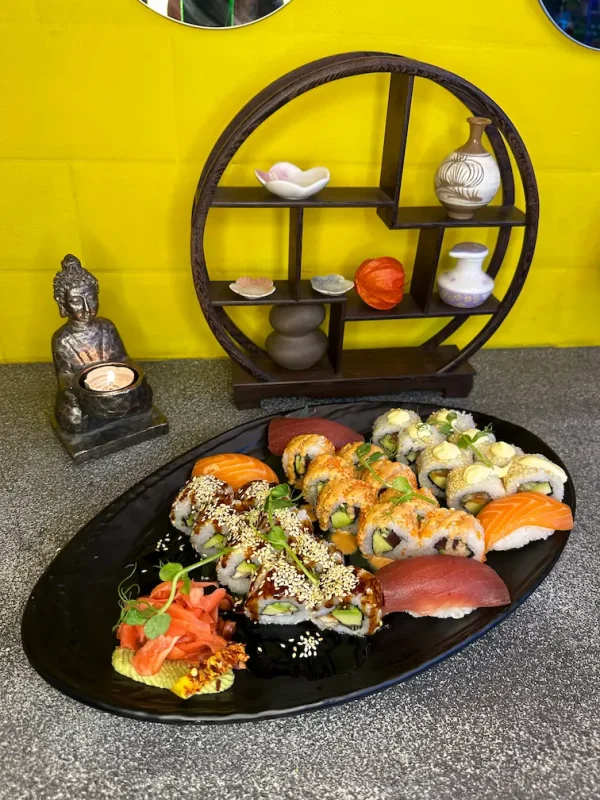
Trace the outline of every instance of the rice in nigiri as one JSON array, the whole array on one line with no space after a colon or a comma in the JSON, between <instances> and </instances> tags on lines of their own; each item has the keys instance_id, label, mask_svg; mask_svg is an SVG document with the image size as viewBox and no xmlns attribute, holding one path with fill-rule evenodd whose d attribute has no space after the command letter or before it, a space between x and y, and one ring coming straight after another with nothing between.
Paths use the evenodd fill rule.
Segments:
<instances>
[{"instance_id":1,"label":"rice in nigiri","mask_svg":"<svg viewBox=\"0 0 600 800\"><path fill-rule=\"evenodd\" d=\"M405 612L414 617L429 616L458 619L481 607L491 607L507 605L511 602L509 591L500 576L488 566L473 559L426 555L393 562L378 571L377 576L381 583L384 595L384 613Z\"/></svg>"},{"instance_id":2,"label":"rice in nigiri","mask_svg":"<svg viewBox=\"0 0 600 800\"><path fill-rule=\"evenodd\" d=\"M538 492L521 492L491 502L480 512L477 518L484 528L486 551L515 549L520 548L535 540L546 539L557 530L570 530L573 526L573 515L568 505Z\"/></svg>"}]
</instances>

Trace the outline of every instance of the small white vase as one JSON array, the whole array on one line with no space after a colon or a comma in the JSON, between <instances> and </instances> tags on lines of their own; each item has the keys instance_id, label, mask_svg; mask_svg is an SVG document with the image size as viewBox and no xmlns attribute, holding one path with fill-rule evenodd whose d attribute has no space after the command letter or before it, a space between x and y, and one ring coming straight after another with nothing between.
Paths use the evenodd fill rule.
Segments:
<instances>
[{"instance_id":1,"label":"small white vase","mask_svg":"<svg viewBox=\"0 0 600 800\"><path fill-rule=\"evenodd\" d=\"M450 251L449 255L457 260L456 266L440 274L438 281L438 288L441 299L449 305L460 308L474 308L485 302L492 293L494 286L494 280L483 271L482 265L489 252L487 247L476 243L463 243L457 245Z\"/></svg>"},{"instance_id":2,"label":"small white vase","mask_svg":"<svg viewBox=\"0 0 600 800\"><path fill-rule=\"evenodd\" d=\"M470 135L465 145L449 154L439 167L435 177L435 189L437 197L452 218L465 220L473 217L475 210L487 206L495 196L501 183L500 173L496 162L490 153L482 146L481 139L485 129L491 120L479 117L469 117Z\"/></svg>"}]
</instances>

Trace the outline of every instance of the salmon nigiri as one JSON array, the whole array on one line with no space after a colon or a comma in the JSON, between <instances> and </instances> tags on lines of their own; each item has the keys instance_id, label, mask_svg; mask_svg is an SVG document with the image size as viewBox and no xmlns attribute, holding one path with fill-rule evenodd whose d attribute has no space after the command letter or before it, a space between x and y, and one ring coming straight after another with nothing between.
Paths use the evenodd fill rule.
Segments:
<instances>
[{"instance_id":1,"label":"salmon nigiri","mask_svg":"<svg viewBox=\"0 0 600 800\"><path fill-rule=\"evenodd\" d=\"M243 454L225 453L199 459L194 466L192 476L213 475L231 486L236 491L251 481L262 480L272 483L279 483L278 477L270 467L256 458Z\"/></svg>"},{"instance_id":2,"label":"salmon nigiri","mask_svg":"<svg viewBox=\"0 0 600 800\"><path fill-rule=\"evenodd\" d=\"M568 505L538 492L521 492L491 501L476 517L484 528L486 551L495 550L504 550L520 548L533 541L547 538L557 530L571 530L574 524L572 512Z\"/></svg>"},{"instance_id":3,"label":"salmon nigiri","mask_svg":"<svg viewBox=\"0 0 600 800\"><path fill-rule=\"evenodd\" d=\"M392 562L377 572L384 594L384 613L405 612L415 617L428 616L459 619L479 607L495 607L509 604L511 600L508 589L498 574L490 567L476 560L451 556L425 555Z\"/></svg>"}]
</instances>

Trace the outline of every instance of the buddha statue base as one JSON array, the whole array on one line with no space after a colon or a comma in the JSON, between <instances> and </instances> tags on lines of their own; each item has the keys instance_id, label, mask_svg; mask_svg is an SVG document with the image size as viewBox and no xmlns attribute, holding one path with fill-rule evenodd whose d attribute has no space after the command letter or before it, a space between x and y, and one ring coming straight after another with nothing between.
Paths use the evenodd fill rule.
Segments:
<instances>
[{"instance_id":1,"label":"buddha statue base","mask_svg":"<svg viewBox=\"0 0 600 800\"><path fill-rule=\"evenodd\" d=\"M54 414L51 419L52 426L57 436L73 460L77 464L109 455L131 446L147 441L168 433L168 422L163 413L154 406L149 410L112 421L88 431L79 433L69 433L60 426Z\"/></svg>"}]
</instances>

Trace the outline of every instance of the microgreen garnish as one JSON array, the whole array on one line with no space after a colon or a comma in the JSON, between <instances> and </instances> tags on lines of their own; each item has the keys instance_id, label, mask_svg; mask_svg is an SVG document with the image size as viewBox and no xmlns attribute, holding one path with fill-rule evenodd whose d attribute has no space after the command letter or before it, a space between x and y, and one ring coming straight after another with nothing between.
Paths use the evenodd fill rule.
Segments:
<instances>
[{"instance_id":1,"label":"microgreen garnish","mask_svg":"<svg viewBox=\"0 0 600 800\"><path fill-rule=\"evenodd\" d=\"M288 556L292 559L297 566L315 586L319 583L318 577L310 570L305 566L289 544L287 538L286 534L283 528L279 526L275 526L266 534L259 534L262 538L270 544L277 550L284 550Z\"/></svg>"},{"instance_id":2,"label":"microgreen garnish","mask_svg":"<svg viewBox=\"0 0 600 800\"><path fill-rule=\"evenodd\" d=\"M431 432L429 424L422 422L416 425L418 438L425 443L431 439Z\"/></svg>"},{"instance_id":3,"label":"microgreen garnish","mask_svg":"<svg viewBox=\"0 0 600 800\"><path fill-rule=\"evenodd\" d=\"M472 437L463 433L457 441L457 446L462 450L470 449L485 466L492 467L492 463L484 456L476 445L476 442L485 437L492 431L492 427L490 423L483 430L478 432Z\"/></svg>"},{"instance_id":4,"label":"microgreen garnish","mask_svg":"<svg viewBox=\"0 0 600 800\"><path fill-rule=\"evenodd\" d=\"M292 488L287 483L280 484L271 489L265 501L264 508L268 518L270 527L274 528L274 520L273 515L275 511L293 507L295 503L292 497Z\"/></svg>"},{"instance_id":5,"label":"microgreen garnish","mask_svg":"<svg viewBox=\"0 0 600 800\"><path fill-rule=\"evenodd\" d=\"M457 416L456 412L452 411L447 414L447 415L444 421L437 423L438 430L443 434L447 436L453 433L455 429L453 423L457 420Z\"/></svg>"},{"instance_id":6,"label":"microgreen garnish","mask_svg":"<svg viewBox=\"0 0 600 800\"><path fill-rule=\"evenodd\" d=\"M134 575L136 567L119 585L118 589L119 601L121 608L119 619L114 629L115 631L122 622L133 625L143 625L145 634L148 639L154 639L168 631L171 621L171 616L166 612L173 602L180 584L183 594L189 594L191 587L191 581L189 573L199 567L216 560L226 553L232 552L233 548L224 548L214 555L201 560L187 567L175 562L170 562L161 565L159 575L162 581L170 581L172 585L168 599L161 607L157 608L145 600L136 600L131 596L141 590L137 583L124 590L123 585Z\"/></svg>"},{"instance_id":7,"label":"microgreen garnish","mask_svg":"<svg viewBox=\"0 0 600 800\"><path fill-rule=\"evenodd\" d=\"M390 484L375 472L371 465L383 457L382 453L377 452L371 455L369 453L371 445L369 443L365 443L356 449L356 454L361 464L365 468L385 487L398 493L398 497L392 501L394 504L403 503L414 498L420 498L433 505L437 505L435 501L413 490L407 479L401 476L394 478Z\"/></svg>"}]
</instances>

